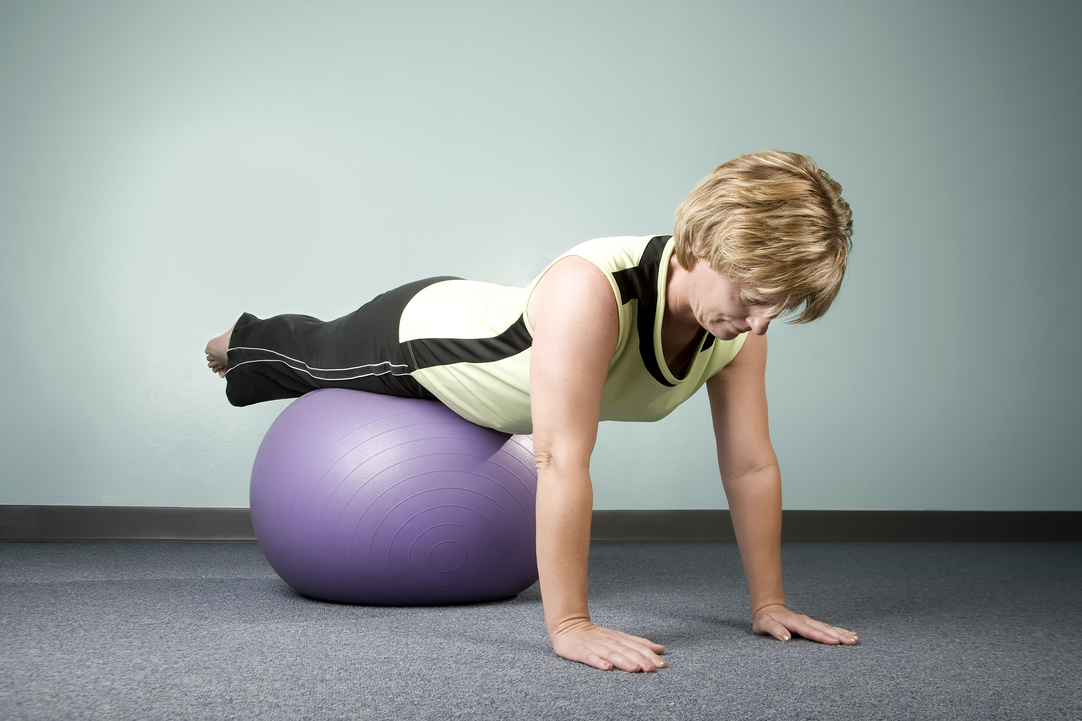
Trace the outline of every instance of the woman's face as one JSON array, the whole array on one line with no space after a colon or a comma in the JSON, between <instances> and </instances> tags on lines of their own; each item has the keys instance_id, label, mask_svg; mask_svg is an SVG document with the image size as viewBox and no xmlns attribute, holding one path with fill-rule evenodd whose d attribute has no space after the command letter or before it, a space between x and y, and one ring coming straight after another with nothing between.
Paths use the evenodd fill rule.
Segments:
<instances>
[{"instance_id":1,"label":"woman's face","mask_svg":"<svg viewBox=\"0 0 1082 721\"><path fill-rule=\"evenodd\" d=\"M707 261L700 258L689 272L689 302L698 324L720 340L730 340L745 332L751 332L757 335L765 334L772 319L768 314L770 306L749 284L734 280L712 268Z\"/></svg>"}]
</instances>

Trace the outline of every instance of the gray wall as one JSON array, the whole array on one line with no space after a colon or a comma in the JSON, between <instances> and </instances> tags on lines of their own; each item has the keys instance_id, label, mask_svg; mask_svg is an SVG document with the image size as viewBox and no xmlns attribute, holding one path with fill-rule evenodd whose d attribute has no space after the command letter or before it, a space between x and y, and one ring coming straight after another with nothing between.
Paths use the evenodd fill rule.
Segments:
<instances>
[{"instance_id":1,"label":"gray wall","mask_svg":"<svg viewBox=\"0 0 1082 721\"><path fill-rule=\"evenodd\" d=\"M439 273L522 285L558 252L592 236L667 233L676 203L714 165L741 152L777 147L808 153L843 184L856 216L855 254L843 294L827 318L808 327L772 327L769 376L773 434L786 478L786 508L1082 510L1079 471L1079 260L1081 6L1076 3L626 2L122 3L0 3L0 334L6 341L0 437L0 503L245 507L248 473L262 434L285 403L233 410L202 359L203 344L245 310L264 315L292 311L332 318L398 282ZM705 398L699 396L663 423L604 426L595 464L596 508L724 508L713 459Z\"/></svg>"}]
</instances>

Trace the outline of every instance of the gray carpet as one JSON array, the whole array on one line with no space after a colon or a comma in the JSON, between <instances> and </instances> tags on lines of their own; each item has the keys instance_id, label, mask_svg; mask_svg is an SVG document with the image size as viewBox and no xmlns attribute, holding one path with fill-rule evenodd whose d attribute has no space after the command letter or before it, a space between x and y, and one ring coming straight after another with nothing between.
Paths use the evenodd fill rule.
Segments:
<instances>
[{"instance_id":1,"label":"gray carpet","mask_svg":"<svg viewBox=\"0 0 1082 721\"><path fill-rule=\"evenodd\" d=\"M0 543L0 719L450 719L1082 719L1082 544L789 544L784 550L790 606L862 634L857 647L826 647L798 639L786 644L752 635L737 552L732 544L595 544L591 559L591 596L595 620L666 643L670 667L652 675L600 672L554 657L545 636L537 586L512 600L482 605L410 609L339 606L302 598L277 578L254 544Z\"/></svg>"}]
</instances>

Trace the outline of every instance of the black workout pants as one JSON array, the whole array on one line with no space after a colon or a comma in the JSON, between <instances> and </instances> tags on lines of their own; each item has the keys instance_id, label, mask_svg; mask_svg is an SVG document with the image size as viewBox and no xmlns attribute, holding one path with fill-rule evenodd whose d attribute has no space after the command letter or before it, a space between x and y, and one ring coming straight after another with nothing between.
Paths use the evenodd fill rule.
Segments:
<instances>
[{"instance_id":1,"label":"black workout pants","mask_svg":"<svg viewBox=\"0 0 1082 721\"><path fill-rule=\"evenodd\" d=\"M396 396L435 399L410 373L415 369L408 350L399 342L399 324L403 309L415 294L430 284L451 278L439 277L414 282L380 295L353 313L327 323L304 315L282 315L263 320L245 312L236 323L229 344L226 380L228 401L236 407L269 400L298 397L312 390L329 387L354 389Z\"/></svg>"}]
</instances>

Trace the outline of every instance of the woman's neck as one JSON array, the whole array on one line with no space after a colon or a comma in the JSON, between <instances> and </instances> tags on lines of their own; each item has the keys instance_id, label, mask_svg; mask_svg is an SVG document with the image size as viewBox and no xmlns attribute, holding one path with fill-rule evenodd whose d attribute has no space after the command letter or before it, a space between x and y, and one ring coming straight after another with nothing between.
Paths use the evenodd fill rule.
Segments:
<instances>
[{"instance_id":1,"label":"woman's neck","mask_svg":"<svg viewBox=\"0 0 1082 721\"><path fill-rule=\"evenodd\" d=\"M661 334L662 348L666 363L673 375L679 376L691 359L700 342L704 331L699 325L694 315L687 292L687 283L688 271L680 265L674 252L670 257L665 290L665 308L662 323Z\"/></svg>"}]
</instances>

